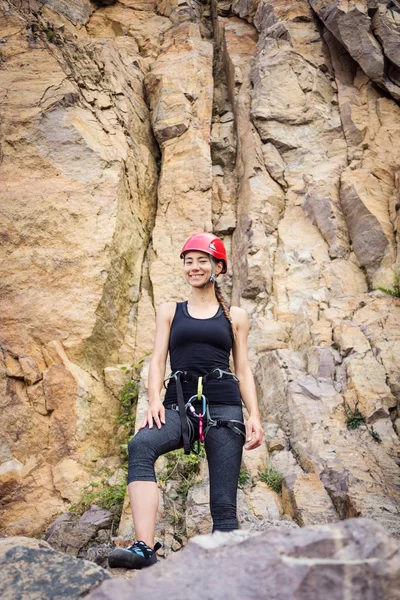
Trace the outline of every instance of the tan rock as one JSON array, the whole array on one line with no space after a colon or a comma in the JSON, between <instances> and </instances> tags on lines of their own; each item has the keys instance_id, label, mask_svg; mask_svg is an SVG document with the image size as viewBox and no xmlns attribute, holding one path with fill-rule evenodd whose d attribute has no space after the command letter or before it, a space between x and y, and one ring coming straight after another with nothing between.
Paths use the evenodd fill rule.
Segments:
<instances>
[{"instance_id":1,"label":"tan rock","mask_svg":"<svg viewBox=\"0 0 400 600\"><path fill-rule=\"evenodd\" d=\"M104 370L105 382L108 388L111 390L115 397L119 398L121 394L123 388L126 382L131 378L132 374L132 368L131 364L120 365L107 367Z\"/></svg>"},{"instance_id":2,"label":"tan rock","mask_svg":"<svg viewBox=\"0 0 400 600\"><path fill-rule=\"evenodd\" d=\"M211 230L224 238L232 268L223 283L229 301L246 309L250 320L249 352L268 436L258 451L245 453L244 463L253 478L267 463L286 475L319 477L341 517L367 515L398 532L398 437L392 424L398 421L400 333L399 302L367 289L391 284L398 264L400 181L400 110L393 98L399 90L397 13L386 4L316 0L242 0L204 5L188 0L126 0L102 6L95 3L52 0L36 10L17 2L1 11L2 43L1 95L2 112L1 165L3 238L0 276L6 291L0 300L3 323L0 362L0 479L4 500L0 514L6 533L39 533L53 515L66 509L57 486L66 497L79 496L73 473L78 470L80 483L90 476L93 466L112 465L119 481L119 394L123 384L118 364L137 364L152 351L155 311L160 302L186 296L178 254L184 239L196 231ZM166 539L166 554L180 546L173 524L167 522L175 487L164 486L157 535ZM351 432L346 426L345 402L363 411L371 423ZM255 516L245 495L239 494L243 523L256 528L266 521ZM147 386L143 370L136 422L138 427L147 406ZM192 519L193 530L204 521L208 506L198 503ZM312 496L301 494L303 514L315 509ZM121 530L134 534L126 505ZM322 36L316 15L327 25ZM371 435L371 425L382 440L379 444ZM260 492L256 512L261 515L263 508Z\"/></svg>"},{"instance_id":3,"label":"tan rock","mask_svg":"<svg viewBox=\"0 0 400 600\"><path fill-rule=\"evenodd\" d=\"M179 299L183 296L185 288L180 272L179 254L185 239L196 231L211 230L211 192L212 178L210 150L210 132L212 101L212 45L201 39L199 27L196 23L181 23L167 31L161 53L146 78L146 85L152 111L152 123L162 149L162 161L158 192L158 209L153 236L153 256L150 267L150 275L157 307L161 301Z\"/></svg>"},{"instance_id":4,"label":"tan rock","mask_svg":"<svg viewBox=\"0 0 400 600\"><path fill-rule=\"evenodd\" d=\"M185 520L186 526L186 533L188 538L198 534L203 534L208 533L212 530L212 525L209 507L209 482L207 479L189 489L187 501Z\"/></svg>"},{"instance_id":5,"label":"tan rock","mask_svg":"<svg viewBox=\"0 0 400 600\"><path fill-rule=\"evenodd\" d=\"M335 356L333 351L328 348L319 348L314 346L307 353L307 371L317 379L322 379L333 380L335 375Z\"/></svg>"},{"instance_id":6,"label":"tan rock","mask_svg":"<svg viewBox=\"0 0 400 600\"><path fill-rule=\"evenodd\" d=\"M304 472L301 467L296 460L292 452L288 450L281 450L273 452L269 458L269 463L271 467L281 474L283 478L290 476L300 474Z\"/></svg>"},{"instance_id":7,"label":"tan rock","mask_svg":"<svg viewBox=\"0 0 400 600\"><path fill-rule=\"evenodd\" d=\"M310 3L325 25L347 50L354 60L358 62L365 73L374 81L390 92L397 100L400 96L400 90L385 73L385 58L380 42L372 34L372 24L367 5L353 0L349 2L340 1L334 5L324 0L311 0ZM393 57L390 49L394 40L388 36L387 41L389 48L389 55ZM396 37L396 31L390 29L388 33ZM383 35L382 28L377 34ZM382 14L386 10L382 7ZM378 15L376 21L380 20ZM384 35L386 39L386 29Z\"/></svg>"},{"instance_id":8,"label":"tan rock","mask_svg":"<svg viewBox=\"0 0 400 600\"><path fill-rule=\"evenodd\" d=\"M386 192L382 187L382 183L377 181L373 174L366 170L345 171L342 176L341 201L355 252L361 264L368 268L376 268L389 250L393 236L393 227L389 219L387 194L391 194L390 187Z\"/></svg>"},{"instance_id":9,"label":"tan rock","mask_svg":"<svg viewBox=\"0 0 400 600\"><path fill-rule=\"evenodd\" d=\"M14 357L9 354L6 354L5 361L6 370L6 374L10 377L20 378L24 378L24 374L20 363L17 358Z\"/></svg>"},{"instance_id":10,"label":"tan rock","mask_svg":"<svg viewBox=\"0 0 400 600\"><path fill-rule=\"evenodd\" d=\"M288 184L287 183L284 178L284 173L286 165L282 157L277 149L272 143L267 143L262 145L262 152L265 165L269 173L273 179L283 187L286 188Z\"/></svg>"},{"instance_id":11,"label":"tan rock","mask_svg":"<svg viewBox=\"0 0 400 600\"><path fill-rule=\"evenodd\" d=\"M28 45L24 23L15 10L2 12L2 22L13 35L8 37L3 56L7 58L7 66L2 70L3 114L2 209L6 234L3 258L13 253L12 267L5 275L9 292L0 301L5 327L4 345L11 358L8 382L2 380L2 434L11 453L22 465L21 476L7 475L8 503L1 508L1 518L7 533L39 533L52 517L65 508L51 478L51 468L65 456L88 467L102 454L118 453L118 442L115 438L118 404L104 386L102 373L105 366L121 362L117 354L124 343L126 325L139 294L142 261L148 242L155 206L157 149L151 134L148 109L143 97L143 74L135 62L135 41L127 38L113 41L89 40L84 32L75 28L58 2L45 10L45 25L37 24L37 31L52 27L61 42L50 47L38 37L34 43ZM71 15L72 23L86 22L93 9L85 16ZM20 58L21 52L27 53L22 64ZM158 16L159 25L167 20ZM4 96L5 89L13 92Z\"/></svg>"},{"instance_id":12,"label":"tan rock","mask_svg":"<svg viewBox=\"0 0 400 600\"><path fill-rule=\"evenodd\" d=\"M395 507L398 502L398 492L393 486L397 466L395 461L399 445L386 423L389 418L382 418L382 444L376 443L366 429L351 431L346 429L346 422L343 408L344 398L336 392L334 385L328 380L315 380L287 368L289 359L297 354L282 350L261 358L256 372L258 381L263 383L260 387L260 398L268 413L280 424L289 437L291 445L301 466L307 473L318 475L333 502L341 519L358 514L367 515L379 521L390 531L397 532L399 525ZM370 363L367 385L385 385L378 375L374 375L375 365ZM271 464L283 472L274 459L284 455L283 451L274 453L270 460ZM338 306L347 304L347 312L352 301L347 299L337 302ZM360 354L348 355L356 360L357 366ZM383 393L388 393L388 388L380 387ZM360 387L365 383L360 376ZM377 374L382 371L378 366Z\"/></svg>"},{"instance_id":13,"label":"tan rock","mask_svg":"<svg viewBox=\"0 0 400 600\"><path fill-rule=\"evenodd\" d=\"M369 350L364 356L352 356L345 360L348 382L348 390L355 391L356 403L363 416L364 414L368 422L372 423L377 419L386 417L390 414L388 409L396 405L396 400L386 383L386 373L384 368L376 359Z\"/></svg>"},{"instance_id":14,"label":"tan rock","mask_svg":"<svg viewBox=\"0 0 400 600\"><path fill-rule=\"evenodd\" d=\"M91 481L92 477L89 471L81 466L74 460L67 458L65 458L55 465L52 470L53 474L54 488L60 493L61 497L71 503L79 503L85 489Z\"/></svg>"},{"instance_id":15,"label":"tan rock","mask_svg":"<svg viewBox=\"0 0 400 600\"><path fill-rule=\"evenodd\" d=\"M299 525L304 526L315 524L334 522L340 519L326 490L317 475L304 473L293 477L285 477L282 493L283 510L297 521Z\"/></svg>"},{"instance_id":16,"label":"tan rock","mask_svg":"<svg viewBox=\"0 0 400 600\"><path fill-rule=\"evenodd\" d=\"M26 548L44 548L51 549L51 547L46 541L38 539L22 536L11 536L4 539L0 539L0 556L4 556L7 551L13 548L18 546L22 546Z\"/></svg>"},{"instance_id":17,"label":"tan rock","mask_svg":"<svg viewBox=\"0 0 400 600\"><path fill-rule=\"evenodd\" d=\"M338 345L342 353L346 354L351 351L363 354L372 348L370 344L365 336L359 328L349 322L342 322L334 331L334 340Z\"/></svg>"},{"instance_id":18,"label":"tan rock","mask_svg":"<svg viewBox=\"0 0 400 600\"><path fill-rule=\"evenodd\" d=\"M279 520L283 513L281 500L278 494L270 489L264 482L258 481L254 488L246 492L247 501L250 509L257 518L260 519Z\"/></svg>"},{"instance_id":19,"label":"tan rock","mask_svg":"<svg viewBox=\"0 0 400 600\"><path fill-rule=\"evenodd\" d=\"M255 476L261 471L265 469L268 456L267 447L263 442L259 447L249 451L244 450L243 457L243 463L245 468L250 474L250 476Z\"/></svg>"}]
</instances>

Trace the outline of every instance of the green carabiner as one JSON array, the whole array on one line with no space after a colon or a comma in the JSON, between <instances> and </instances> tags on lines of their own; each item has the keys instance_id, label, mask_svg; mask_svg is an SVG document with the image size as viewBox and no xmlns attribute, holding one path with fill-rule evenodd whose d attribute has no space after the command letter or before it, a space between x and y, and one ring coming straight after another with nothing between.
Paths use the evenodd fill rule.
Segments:
<instances>
[{"instance_id":1,"label":"green carabiner","mask_svg":"<svg viewBox=\"0 0 400 600\"><path fill-rule=\"evenodd\" d=\"M202 399L203 391L203 377L199 375L198 380L197 395L197 399L200 401Z\"/></svg>"}]
</instances>

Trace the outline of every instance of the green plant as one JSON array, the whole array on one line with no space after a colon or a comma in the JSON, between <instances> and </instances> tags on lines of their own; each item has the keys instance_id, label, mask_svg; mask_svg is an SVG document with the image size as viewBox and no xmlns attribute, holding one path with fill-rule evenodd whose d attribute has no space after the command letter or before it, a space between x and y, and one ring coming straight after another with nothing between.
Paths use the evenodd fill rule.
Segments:
<instances>
[{"instance_id":1,"label":"green plant","mask_svg":"<svg viewBox=\"0 0 400 600\"><path fill-rule=\"evenodd\" d=\"M47 27L43 29L43 30L47 38L50 42L52 42L54 41L56 37L56 33L52 27L50 26Z\"/></svg>"},{"instance_id":2,"label":"green plant","mask_svg":"<svg viewBox=\"0 0 400 600\"><path fill-rule=\"evenodd\" d=\"M389 288L385 286L380 286L382 285L377 286L376 289L381 291L387 295L398 298L400 298L400 277L399 273L395 273L394 275L393 282L393 288Z\"/></svg>"},{"instance_id":3,"label":"green plant","mask_svg":"<svg viewBox=\"0 0 400 600\"><path fill-rule=\"evenodd\" d=\"M282 487L283 476L275 468L267 467L264 472L260 473L260 479L273 489L276 493L281 493Z\"/></svg>"},{"instance_id":4,"label":"green plant","mask_svg":"<svg viewBox=\"0 0 400 600\"><path fill-rule=\"evenodd\" d=\"M126 482L118 485L106 485L100 489L97 489L100 483L94 483L86 487L86 491L80 502L70 507L70 511L80 515L88 509L90 505L95 504L100 507L109 509L114 508L116 513L120 516L126 491Z\"/></svg>"},{"instance_id":5,"label":"green plant","mask_svg":"<svg viewBox=\"0 0 400 600\"><path fill-rule=\"evenodd\" d=\"M135 408L137 404L139 387L138 381L135 379L129 379L124 385L120 395L121 412L118 418L119 422L123 425L127 424L131 427L129 428L134 430L135 424Z\"/></svg>"},{"instance_id":6,"label":"green plant","mask_svg":"<svg viewBox=\"0 0 400 600\"><path fill-rule=\"evenodd\" d=\"M367 426L369 432L371 436L376 442L381 443L382 441L382 440L378 432L376 431L375 430L373 426L372 425L369 429Z\"/></svg>"},{"instance_id":7,"label":"green plant","mask_svg":"<svg viewBox=\"0 0 400 600\"><path fill-rule=\"evenodd\" d=\"M364 416L359 410L356 406L353 412L348 404L346 404L346 422L348 429L354 430L359 428L359 427L364 424L368 432L371 436L376 442L381 443L382 440L379 434L374 428L373 426L368 427Z\"/></svg>"},{"instance_id":8,"label":"green plant","mask_svg":"<svg viewBox=\"0 0 400 600\"><path fill-rule=\"evenodd\" d=\"M184 454L183 450L178 450L170 452L166 455L167 461L166 465L158 478L161 485L171 479L177 480L179 482L178 493L183 499L186 499L189 489L195 484L196 478L200 470L201 459L205 456L204 448L202 447L199 455L192 454L188 455Z\"/></svg>"},{"instance_id":9,"label":"green plant","mask_svg":"<svg viewBox=\"0 0 400 600\"><path fill-rule=\"evenodd\" d=\"M244 468L242 468L239 473L238 486L241 490L242 489L249 483L250 479L250 473Z\"/></svg>"},{"instance_id":10,"label":"green plant","mask_svg":"<svg viewBox=\"0 0 400 600\"><path fill-rule=\"evenodd\" d=\"M365 423L365 418L356 406L353 412L350 407L347 403L346 405L346 424L348 428L353 430L358 429L361 425Z\"/></svg>"},{"instance_id":11,"label":"green plant","mask_svg":"<svg viewBox=\"0 0 400 600\"><path fill-rule=\"evenodd\" d=\"M117 516L120 516L126 492L126 482L115 485L108 484L107 480L112 474L108 468L104 467L92 474L96 477L101 477L100 482L94 482L85 488L85 493L79 503L70 507L70 510L78 514L82 514L91 504L95 504L104 508L113 509ZM122 464L122 468L127 472L128 448L128 444L133 435L135 427L135 416L139 390L139 377L138 373L142 360L137 366L133 365L120 367L123 371L131 370L131 377L123 386L120 396L120 411L119 415L115 417L120 425L124 426L124 437L126 441L120 444L120 453Z\"/></svg>"}]
</instances>

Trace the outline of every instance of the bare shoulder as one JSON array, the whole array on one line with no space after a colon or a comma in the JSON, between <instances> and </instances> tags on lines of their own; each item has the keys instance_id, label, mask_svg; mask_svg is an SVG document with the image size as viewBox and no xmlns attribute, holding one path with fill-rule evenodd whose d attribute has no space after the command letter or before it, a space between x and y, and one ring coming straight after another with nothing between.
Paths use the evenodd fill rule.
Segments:
<instances>
[{"instance_id":1,"label":"bare shoulder","mask_svg":"<svg viewBox=\"0 0 400 600\"><path fill-rule=\"evenodd\" d=\"M248 317L247 313L243 308L235 306L231 306L230 311L232 317L233 323L237 326L244 326L248 325Z\"/></svg>"},{"instance_id":2,"label":"bare shoulder","mask_svg":"<svg viewBox=\"0 0 400 600\"><path fill-rule=\"evenodd\" d=\"M172 320L175 314L176 308L176 302L166 302L161 304L160 305L157 312L157 314L158 318L162 320Z\"/></svg>"}]
</instances>

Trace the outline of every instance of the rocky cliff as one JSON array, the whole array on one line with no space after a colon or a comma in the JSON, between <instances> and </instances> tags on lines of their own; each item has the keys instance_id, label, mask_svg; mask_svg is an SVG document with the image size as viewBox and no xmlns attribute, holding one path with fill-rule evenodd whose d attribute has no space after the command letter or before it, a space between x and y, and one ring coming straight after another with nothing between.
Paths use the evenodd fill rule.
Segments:
<instances>
[{"instance_id":1,"label":"rocky cliff","mask_svg":"<svg viewBox=\"0 0 400 600\"><path fill-rule=\"evenodd\" d=\"M400 531L399 495L400 301L373 290L379 285L391 286L400 266L398 217L400 206L400 4L396 1L230 0L0 0L1 188L1 327L0 520L5 534L39 534L58 513L80 499L87 484L105 467L112 471L119 465L119 395L124 379L121 364L137 364L151 352L155 311L160 302L186 297L178 251L188 234L206 229L221 236L229 249L232 267L223 287L228 297L248 310L251 323L250 350L266 432L266 446L243 459L251 481L240 494L242 523L287 517L304 526L358 516L372 517L394 534ZM202 482L190 490L186 517L187 534L202 532L205 495ZM285 478L281 497L257 476L268 464ZM164 519L164 529L173 541L173 525ZM145 389L138 408L143 410Z\"/></svg>"}]
</instances>

